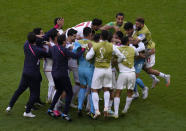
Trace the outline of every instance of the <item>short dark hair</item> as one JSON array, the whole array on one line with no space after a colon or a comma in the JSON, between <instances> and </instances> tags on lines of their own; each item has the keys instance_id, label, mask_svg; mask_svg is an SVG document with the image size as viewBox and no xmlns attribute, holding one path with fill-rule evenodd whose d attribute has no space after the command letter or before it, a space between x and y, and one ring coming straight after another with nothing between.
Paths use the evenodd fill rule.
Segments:
<instances>
[{"instance_id":1,"label":"short dark hair","mask_svg":"<svg viewBox=\"0 0 186 131\"><path fill-rule=\"evenodd\" d=\"M96 18L92 20L92 25L96 26L100 26L102 24L102 20Z\"/></svg>"},{"instance_id":2,"label":"short dark hair","mask_svg":"<svg viewBox=\"0 0 186 131\"><path fill-rule=\"evenodd\" d=\"M108 41L111 42L113 37L113 36L112 32L108 32Z\"/></svg>"},{"instance_id":3,"label":"short dark hair","mask_svg":"<svg viewBox=\"0 0 186 131\"><path fill-rule=\"evenodd\" d=\"M142 24L146 23L145 22L144 18L140 17L136 19L136 21Z\"/></svg>"},{"instance_id":4,"label":"short dark hair","mask_svg":"<svg viewBox=\"0 0 186 131\"><path fill-rule=\"evenodd\" d=\"M98 33L94 35L93 39L95 42L99 42L100 38L100 33Z\"/></svg>"},{"instance_id":5,"label":"short dark hair","mask_svg":"<svg viewBox=\"0 0 186 131\"><path fill-rule=\"evenodd\" d=\"M123 36L123 33L121 31L117 31L116 34L119 38L121 40Z\"/></svg>"},{"instance_id":6,"label":"short dark hair","mask_svg":"<svg viewBox=\"0 0 186 131\"><path fill-rule=\"evenodd\" d=\"M102 30L101 33L101 38L104 40L108 40L109 32L106 30Z\"/></svg>"},{"instance_id":7,"label":"short dark hair","mask_svg":"<svg viewBox=\"0 0 186 131\"><path fill-rule=\"evenodd\" d=\"M33 32L29 32L27 36L28 41L31 45L32 44L36 42L36 34Z\"/></svg>"},{"instance_id":8,"label":"short dark hair","mask_svg":"<svg viewBox=\"0 0 186 131\"><path fill-rule=\"evenodd\" d=\"M127 30L133 29L133 24L131 22L127 22L124 26L124 29Z\"/></svg>"},{"instance_id":9,"label":"short dark hair","mask_svg":"<svg viewBox=\"0 0 186 131\"><path fill-rule=\"evenodd\" d=\"M83 29L83 33L84 37L90 36L88 35L92 33L92 29L90 27L86 27Z\"/></svg>"},{"instance_id":10,"label":"short dark hair","mask_svg":"<svg viewBox=\"0 0 186 131\"><path fill-rule=\"evenodd\" d=\"M54 40L56 39L54 38L58 35L58 31L56 29L52 31L50 35L51 39Z\"/></svg>"},{"instance_id":11,"label":"short dark hair","mask_svg":"<svg viewBox=\"0 0 186 131\"><path fill-rule=\"evenodd\" d=\"M34 28L33 31L36 35L39 35L41 30L43 29L40 28Z\"/></svg>"},{"instance_id":12,"label":"short dark hair","mask_svg":"<svg viewBox=\"0 0 186 131\"><path fill-rule=\"evenodd\" d=\"M59 36L58 35L57 41L59 45L62 45L65 40L66 42L66 36L67 35L63 34Z\"/></svg>"},{"instance_id":13,"label":"short dark hair","mask_svg":"<svg viewBox=\"0 0 186 131\"><path fill-rule=\"evenodd\" d=\"M62 18L60 17L58 17L54 19L54 25L56 25L58 20Z\"/></svg>"},{"instance_id":14,"label":"short dark hair","mask_svg":"<svg viewBox=\"0 0 186 131\"><path fill-rule=\"evenodd\" d=\"M119 16L123 16L124 18L124 14L121 12L120 12L116 14L116 18Z\"/></svg>"},{"instance_id":15,"label":"short dark hair","mask_svg":"<svg viewBox=\"0 0 186 131\"><path fill-rule=\"evenodd\" d=\"M126 36L121 39L121 43L122 45L126 45L129 40L130 39Z\"/></svg>"},{"instance_id":16,"label":"short dark hair","mask_svg":"<svg viewBox=\"0 0 186 131\"><path fill-rule=\"evenodd\" d=\"M68 36L74 36L72 35L77 34L77 30L75 30L71 28L71 29L68 30L67 35Z\"/></svg>"}]
</instances>

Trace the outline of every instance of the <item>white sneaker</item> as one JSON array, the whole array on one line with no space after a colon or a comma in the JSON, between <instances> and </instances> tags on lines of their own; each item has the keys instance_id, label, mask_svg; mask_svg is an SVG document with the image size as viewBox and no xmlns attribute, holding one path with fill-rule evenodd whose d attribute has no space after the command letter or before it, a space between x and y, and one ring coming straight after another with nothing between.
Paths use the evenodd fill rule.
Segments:
<instances>
[{"instance_id":1,"label":"white sneaker","mask_svg":"<svg viewBox=\"0 0 186 131\"><path fill-rule=\"evenodd\" d=\"M116 120L117 118L118 120L119 116L118 114L114 114L113 116Z\"/></svg>"},{"instance_id":2,"label":"white sneaker","mask_svg":"<svg viewBox=\"0 0 186 131\"><path fill-rule=\"evenodd\" d=\"M152 86L151 88L155 88L156 86L160 81L159 79L153 79Z\"/></svg>"},{"instance_id":3,"label":"white sneaker","mask_svg":"<svg viewBox=\"0 0 186 131\"><path fill-rule=\"evenodd\" d=\"M139 97L139 93L138 92L134 92L134 94L132 96L133 99L135 99Z\"/></svg>"},{"instance_id":4,"label":"white sneaker","mask_svg":"<svg viewBox=\"0 0 186 131\"><path fill-rule=\"evenodd\" d=\"M6 108L6 112L10 112L12 108L9 106Z\"/></svg>"},{"instance_id":5,"label":"white sneaker","mask_svg":"<svg viewBox=\"0 0 186 131\"><path fill-rule=\"evenodd\" d=\"M125 108L122 112L122 114L126 114L128 111L129 110Z\"/></svg>"},{"instance_id":6,"label":"white sneaker","mask_svg":"<svg viewBox=\"0 0 186 131\"><path fill-rule=\"evenodd\" d=\"M148 97L148 89L149 91L148 87L145 86L142 92L143 95L142 98L145 99Z\"/></svg>"},{"instance_id":7,"label":"white sneaker","mask_svg":"<svg viewBox=\"0 0 186 131\"><path fill-rule=\"evenodd\" d=\"M93 116L94 119L98 118L101 114L98 110L95 112L94 118Z\"/></svg>"},{"instance_id":8,"label":"white sneaker","mask_svg":"<svg viewBox=\"0 0 186 131\"><path fill-rule=\"evenodd\" d=\"M170 76L169 73L165 79L166 81L166 86L168 87L170 84Z\"/></svg>"},{"instance_id":9,"label":"white sneaker","mask_svg":"<svg viewBox=\"0 0 186 131\"><path fill-rule=\"evenodd\" d=\"M30 112L28 113L24 112L23 116L26 117L34 118L36 115L35 115Z\"/></svg>"},{"instance_id":10,"label":"white sneaker","mask_svg":"<svg viewBox=\"0 0 186 131\"><path fill-rule=\"evenodd\" d=\"M72 103L69 105L73 108L77 109L78 107L78 106Z\"/></svg>"}]
</instances>

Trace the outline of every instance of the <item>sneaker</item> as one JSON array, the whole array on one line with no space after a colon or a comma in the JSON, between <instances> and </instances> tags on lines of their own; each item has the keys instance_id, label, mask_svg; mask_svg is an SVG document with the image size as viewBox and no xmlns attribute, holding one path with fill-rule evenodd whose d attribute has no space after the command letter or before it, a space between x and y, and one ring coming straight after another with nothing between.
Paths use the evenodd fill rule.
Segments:
<instances>
[{"instance_id":1,"label":"sneaker","mask_svg":"<svg viewBox=\"0 0 186 131\"><path fill-rule=\"evenodd\" d=\"M128 111L128 109L124 109L122 112L122 114L126 114Z\"/></svg>"},{"instance_id":2,"label":"sneaker","mask_svg":"<svg viewBox=\"0 0 186 131\"><path fill-rule=\"evenodd\" d=\"M78 112L78 116L81 117L83 116L82 110L79 109Z\"/></svg>"},{"instance_id":3,"label":"sneaker","mask_svg":"<svg viewBox=\"0 0 186 131\"><path fill-rule=\"evenodd\" d=\"M53 112L56 117L60 117L61 115L61 114L58 110L54 110Z\"/></svg>"},{"instance_id":4,"label":"sneaker","mask_svg":"<svg viewBox=\"0 0 186 131\"><path fill-rule=\"evenodd\" d=\"M9 106L6 108L6 112L10 112L12 108Z\"/></svg>"},{"instance_id":5,"label":"sneaker","mask_svg":"<svg viewBox=\"0 0 186 131\"><path fill-rule=\"evenodd\" d=\"M132 96L133 99L137 99L139 97L139 93L138 92L134 92L134 94Z\"/></svg>"},{"instance_id":6,"label":"sneaker","mask_svg":"<svg viewBox=\"0 0 186 131\"><path fill-rule=\"evenodd\" d=\"M93 119L96 119L102 114L98 111L96 111L94 116Z\"/></svg>"},{"instance_id":7,"label":"sneaker","mask_svg":"<svg viewBox=\"0 0 186 131\"><path fill-rule=\"evenodd\" d=\"M94 119L94 116L95 114L91 112L88 112L87 115L92 119Z\"/></svg>"},{"instance_id":8,"label":"sneaker","mask_svg":"<svg viewBox=\"0 0 186 131\"><path fill-rule=\"evenodd\" d=\"M117 114L113 114L113 117L116 119L120 118L119 117L119 115Z\"/></svg>"},{"instance_id":9,"label":"sneaker","mask_svg":"<svg viewBox=\"0 0 186 131\"><path fill-rule=\"evenodd\" d=\"M166 86L167 88L170 84L170 76L169 73L165 79L166 81Z\"/></svg>"},{"instance_id":10,"label":"sneaker","mask_svg":"<svg viewBox=\"0 0 186 131\"><path fill-rule=\"evenodd\" d=\"M148 89L149 91L148 87L144 87L143 91L142 92L143 95L142 98L145 99L148 97Z\"/></svg>"},{"instance_id":11,"label":"sneaker","mask_svg":"<svg viewBox=\"0 0 186 131\"><path fill-rule=\"evenodd\" d=\"M48 109L47 113L49 116L56 117L56 116L53 111L54 110Z\"/></svg>"},{"instance_id":12,"label":"sneaker","mask_svg":"<svg viewBox=\"0 0 186 131\"><path fill-rule=\"evenodd\" d=\"M34 118L36 115L35 115L30 112L28 113L24 112L23 116L26 117Z\"/></svg>"},{"instance_id":13,"label":"sneaker","mask_svg":"<svg viewBox=\"0 0 186 131\"><path fill-rule=\"evenodd\" d=\"M69 122L72 121L72 120L69 115L65 114L62 113L61 115L63 119L69 121Z\"/></svg>"},{"instance_id":14,"label":"sneaker","mask_svg":"<svg viewBox=\"0 0 186 131\"><path fill-rule=\"evenodd\" d=\"M108 116L113 116L114 114L115 113L111 110L108 110Z\"/></svg>"},{"instance_id":15,"label":"sneaker","mask_svg":"<svg viewBox=\"0 0 186 131\"><path fill-rule=\"evenodd\" d=\"M155 88L156 86L160 81L158 78L157 79L153 79L152 86L151 88Z\"/></svg>"},{"instance_id":16,"label":"sneaker","mask_svg":"<svg viewBox=\"0 0 186 131\"><path fill-rule=\"evenodd\" d=\"M71 102L70 107L77 109L78 107L78 106L72 103Z\"/></svg>"}]
</instances>

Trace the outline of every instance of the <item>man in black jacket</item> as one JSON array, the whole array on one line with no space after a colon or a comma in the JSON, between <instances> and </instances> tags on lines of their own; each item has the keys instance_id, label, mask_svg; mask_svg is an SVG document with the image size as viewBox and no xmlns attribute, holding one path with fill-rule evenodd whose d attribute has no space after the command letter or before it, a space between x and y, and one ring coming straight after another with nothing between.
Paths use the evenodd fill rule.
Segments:
<instances>
[{"instance_id":1,"label":"man in black jacket","mask_svg":"<svg viewBox=\"0 0 186 131\"><path fill-rule=\"evenodd\" d=\"M35 33L31 32L28 35L28 40L24 45L24 51L25 57L23 71L22 76L19 87L18 88L15 92L10 101L9 105L6 110L8 112L12 109L19 96L29 87L30 93L30 97L28 102L26 106L26 112L24 112L23 116L28 117L36 117L31 112L34 102L36 102L39 97L40 89L40 85L42 78L40 72L40 58L47 57L48 57L48 53L43 49L36 46L36 37Z\"/></svg>"},{"instance_id":2,"label":"man in black jacket","mask_svg":"<svg viewBox=\"0 0 186 131\"><path fill-rule=\"evenodd\" d=\"M66 47L66 38L65 34L58 36L58 45L53 46L50 50L51 55L53 60L52 74L54 81L56 89L56 93L51 104L49 109L48 110L48 114L52 116L54 115L53 109L55 105L64 90L66 93L65 106L62 114L61 115L65 120L70 121L71 121L71 118L68 116L69 108L72 98L73 94L72 90L72 86L70 80L68 70L68 58L70 57L76 59L80 57L83 54L84 50L85 49L80 50L77 54L74 53L69 51Z\"/></svg>"}]
</instances>

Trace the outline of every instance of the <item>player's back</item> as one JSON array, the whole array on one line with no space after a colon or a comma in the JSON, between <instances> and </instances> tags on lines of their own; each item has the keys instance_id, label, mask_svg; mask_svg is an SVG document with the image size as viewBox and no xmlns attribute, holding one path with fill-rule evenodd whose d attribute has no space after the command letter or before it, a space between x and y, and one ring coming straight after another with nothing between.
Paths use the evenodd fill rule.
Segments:
<instances>
[{"instance_id":1,"label":"player's back","mask_svg":"<svg viewBox=\"0 0 186 131\"><path fill-rule=\"evenodd\" d=\"M113 49L113 44L108 42L109 41L101 41L103 42L96 43L93 47L95 54L95 67L100 68L109 68L111 64L112 55Z\"/></svg>"},{"instance_id":2,"label":"player's back","mask_svg":"<svg viewBox=\"0 0 186 131\"><path fill-rule=\"evenodd\" d=\"M126 58L121 62L123 65L129 68L133 68L134 66L134 61L135 53L135 49L133 47L127 46L121 46L118 48L123 55L125 55Z\"/></svg>"},{"instance_id":3,"label":"player's back","mask_svg":"<svg viewBox=\"0 0 186 131\"><path fill-rule=\"evenodd\" d=\"M92 22L90 21L86 21L88 22L83 22L73 27L72 28L76 30L77 30L77 35L81 37L83 37L83 29L86 27L90 27L91 29Z\"/></svg>"}]
</instances>

